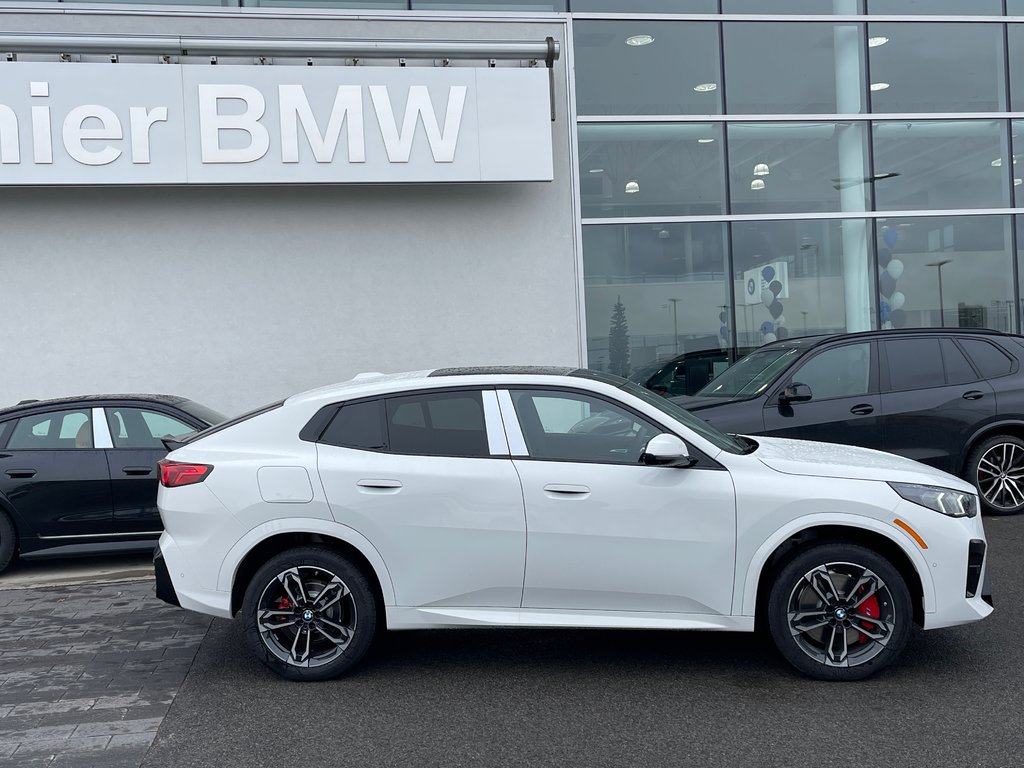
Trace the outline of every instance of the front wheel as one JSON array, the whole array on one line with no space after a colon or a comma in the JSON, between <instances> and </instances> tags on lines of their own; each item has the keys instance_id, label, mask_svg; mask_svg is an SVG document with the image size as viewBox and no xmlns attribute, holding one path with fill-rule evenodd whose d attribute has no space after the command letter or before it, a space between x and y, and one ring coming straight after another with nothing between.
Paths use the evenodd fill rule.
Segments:
<instances>
[{"instance_id":1,"label":"front wheel","mask_svg":"<svg viewBox=\"0 0 1024 768\"><path fill-rule=\"evenodd\" d=\"M253 577L246 591L242 609L246 641L257 657L275 672L289 680L314 681L332 679L346 672L360 660L371 645L377 627L377 611L373 590L365 574L346 558L331 550L320 547L302 547L285 551L270 559Z\"/></svg>"},{"instance_id":2,"label":"front wheel","mask_svg":"<svg viewBox=\"0 0 1024 768\"><path fill-rule=\"evenodd\" d=\"M863 679L886 667L899 656L910 638L913 611L909 592L903 578L890 562L872 550L853 544L823 544L801 553L782 569L771 588L767 607L769 628L774 641L784 657L801 672L820 680L847 681Z\"/></svg>"},{"instance_id":3,"label":"front wheel","mask_svg":"<svg viewBox=\"0 0 1024 768\"><path fill-rule=\"evenodd\" d=\"M1024 440L1008 435L997 435L982 442L971 452L967 464L967 480L976 486L979 492L984 512L993 515L1013 515L1024 511Z\"/></svg>"}]
</instances>

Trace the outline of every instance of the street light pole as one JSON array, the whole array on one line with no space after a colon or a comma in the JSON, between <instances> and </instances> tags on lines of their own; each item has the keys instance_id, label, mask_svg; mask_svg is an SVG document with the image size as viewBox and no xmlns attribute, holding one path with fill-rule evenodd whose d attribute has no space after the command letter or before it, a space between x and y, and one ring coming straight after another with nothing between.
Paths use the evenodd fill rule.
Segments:
<instances>
[{"instance_id":1,"label":"street light pole","mask_svg":"<svg viewBox=\"0 0 1024 768\"><path fill-rule=\"evenodd\" d=\"M945 259L935 262L929 263L924 266L937 267L938 285L939 308L940 316L940 326L945 328L944 317L943 286L942 281L942 267L946 264L951 262L951 259Z\"/></svg>"},{"instance_id":2,"label":"street light pole","mask_svg":"<svg viewBox=\"0 0 1024 768\"><path fill-rule=\"evenodd\" d=\"M674 340L674 346L675 354L678 355L679 351L678 329L677 316L677 303L682 299L676 298L669 298L668 301L672 303L673 315L673 324L674 332L673 336Z\"/></svg>"}]
</instances>

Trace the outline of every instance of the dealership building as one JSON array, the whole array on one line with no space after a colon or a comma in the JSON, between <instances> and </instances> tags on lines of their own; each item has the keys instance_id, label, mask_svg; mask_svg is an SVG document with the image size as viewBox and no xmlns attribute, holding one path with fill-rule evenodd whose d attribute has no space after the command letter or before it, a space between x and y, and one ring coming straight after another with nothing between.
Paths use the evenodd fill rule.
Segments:
<instances>
[{"instance_id":1,"label":"dealership building","mask_svg":"<svg viewBox=\"0 0 1024 768\"><path fill-rule=\"evenodd\" d=\"M777 338L893 327L962 326L1017 332L1021 321L1021 251L1024 246L1024 0L196 0L187 4L0 1L0 345L5 363L0 402L99 391L168 391L231 413L367 370L392 371L465 364L569 364L622 373L683 353L712 348L736 354Z\"/></svg>"}]
</instances>

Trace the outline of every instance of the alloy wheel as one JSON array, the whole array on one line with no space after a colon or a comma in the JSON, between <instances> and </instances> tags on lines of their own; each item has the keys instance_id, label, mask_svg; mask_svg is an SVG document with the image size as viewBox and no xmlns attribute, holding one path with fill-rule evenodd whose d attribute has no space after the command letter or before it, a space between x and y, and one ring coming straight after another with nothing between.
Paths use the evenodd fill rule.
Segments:
<instances>
[{"instance_id":1,"label":"alloy wheel","mask_svg":"<svg viewBox=\"0 0 1024 768\"><path fill-rule=\"evenodd\" d=\"M994 445L985 452L978 461L977 474L977 482L980 493L988 504L1000 510L1014 510L1024 505L1024 449L1014 443L1005 442Z\"/></svg>"}]
</instances>

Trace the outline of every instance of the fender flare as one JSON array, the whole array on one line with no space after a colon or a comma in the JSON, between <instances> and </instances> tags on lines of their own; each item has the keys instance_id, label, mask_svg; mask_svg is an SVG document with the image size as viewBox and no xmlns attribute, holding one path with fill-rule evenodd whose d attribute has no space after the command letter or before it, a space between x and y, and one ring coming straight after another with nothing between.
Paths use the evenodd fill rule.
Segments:
<instances>
[{"instance_id":1,"label":"fender flare","mask_svg":"<svg viewBox=\"0 0 1024 768\"><path fill-rule=\"evenodd\" d=\"M385 605L395 605L395 592L390 574L379 552L368 540L354 529L330 520L311 518L280 518L262 524L250 530L235 543L225 556L219 571L217 586L218 591L231 593L239 565L253 548L271 537L288 533L317 534L341 540L353 547L363 555L372 567L380 587Z\"/></svg>"},{"instance_id":2,"label":"fender flare","mask_svg":"<svg viewBox=\"0 0 1024 768\"><path fill-rule=\"evenodd\" d=\"M758 584L763 570L770 556L783 542L805 530L812 528L841 526L860 529L881 535L897 546L908 557L922 584L924 613L933 612L935 601L934 584L927 561L910 536L895 526L873 518L867 518L846 514L829 513L801 516L775 531L772 536L761 544L750 559L742 584L742 592L740 596L741 616L755 616Z\"/></svg>"}]
</instances>

